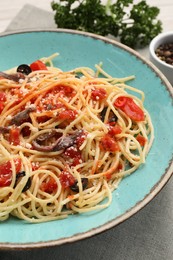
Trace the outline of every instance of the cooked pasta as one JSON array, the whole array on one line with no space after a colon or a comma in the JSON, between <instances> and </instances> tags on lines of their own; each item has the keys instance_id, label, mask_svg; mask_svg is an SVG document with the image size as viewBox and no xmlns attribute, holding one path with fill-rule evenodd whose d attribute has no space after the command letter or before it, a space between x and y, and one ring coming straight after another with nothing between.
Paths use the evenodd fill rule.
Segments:
<instances>
[{"instance_id":1,"label":"cooked pasta","mask_svg":"<svg viewBox=\"0 0 173 260\"><path fill-rule=\"evenodd\" d=\"M65 218L72 214L104 209L111 204L112 193L118 186L122 178L132 173L144 163L154 138L154 132L150 116L144 106L144 100L145 96L143 92L130 86L126 83L134 79L134 75L123 78L114 78L104 71L101 64L97 65L95 70L85 67L81 67L65 72L53 66L52 60L56 55L47 58L43 58L28 65L22 65L1 75L0 80L0 220L5 221L10 215L33 223L42 222Z\"/></svg>"}]
</instances>

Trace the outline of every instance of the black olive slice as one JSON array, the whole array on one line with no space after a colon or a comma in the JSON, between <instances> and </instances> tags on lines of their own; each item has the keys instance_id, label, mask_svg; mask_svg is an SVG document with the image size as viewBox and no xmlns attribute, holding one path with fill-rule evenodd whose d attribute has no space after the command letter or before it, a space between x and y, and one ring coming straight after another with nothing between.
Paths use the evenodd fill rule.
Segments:
<instances>
[{"instance_id":1,"label":"black olive slice","mask_svg":"<svg viewBox=\"0 0 173 260\"><path fill-rule=\"evenodd\" d=\"M31 186L31 178L29 177L27 182L22 191L23 192L27 191Z\"/></svg>"},{"instance_id":2,"label":"black olive slice","mask_svg":"<svg viewBox=\"0 0 173 260\"><path fill-rule=\"evenodd\" d=\"M105 116L107 111L107 107L104 107L100 114L101 121L104 122Z\"/></svg>"},{"instance_id":3,"label":"black olive slice","mask_svg":"<svg viewBox=\"0 0 173 260\"><path fill-rule=\"evenodd\" d=\"M17 183L17 182L20 178L25 176L25 171L21 171L16 174L16 178L15 187Z\"/></svg>"},{"instance_id":4,"label":"black olive slice","mask_svg":"<svg viewBox=\"0 0 173 260\"><path fill-rule=\"evenodd\" d=\"M75 192L79 192L78 181L76 180L74 184L71 186L70 187L71 190ZM81 179L82 183L83 190L87 188L88 184L88 178L83 178Z\"/></svg>"},{"instance_id":5,"label":"black olive slice","mask_svg":"<svg viewBox=\"0 0 173 260\"><path fill-rule=\"evenodd\" d=\"M16 180L15 182L14 189L16 187L19 180L21 178L25 176L25 171L21 171L19 172L18 172L16 176ZM31 185L31 178L29 177L27 182L22 191L23 192L27 191L30 187Z\"/></svg>"},{"instance_id":6,"label":"black olive slice","mask_svg":"<svg viewBox=\"0 0 173 260\"><path fill-rule=\"evenodd\" d=\"M116 115L114 114L112 110L110 112L110 116L108 120L109 123L117 122L117 118L118 119ZM102 122L104 122L106 113L107 111L107 107L104 107L100 114L100 118Z\"/></svg>"},{"instance_id":7,"label":"black olive slice","mask_svg":"<svg viewBox=\"0 0 173 260\"><path fill-rule=\"evenodd\" d=\"M17 71L18 72L19 72L26 75L30 74L32 71L30 67L31 66L29 66L26 64L22 64L18 66Z\"/></svg>"},{"instance_id":8,"label":"black olive slice","mask_svg":"<svg viewBox=\"0 0 173 260\"><path fill-rule=\"evenodd\" d=\"M117 117L114 113L113 116L109 118L109 123L116 123L118 118Z\"/></svg>"}]
</instances>

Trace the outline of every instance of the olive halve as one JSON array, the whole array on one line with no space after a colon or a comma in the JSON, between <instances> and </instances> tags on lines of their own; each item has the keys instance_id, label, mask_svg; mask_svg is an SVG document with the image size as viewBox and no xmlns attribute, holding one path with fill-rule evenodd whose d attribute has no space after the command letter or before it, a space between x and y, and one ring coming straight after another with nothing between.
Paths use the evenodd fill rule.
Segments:
<instances>
[{"instance_id":1,"label":"olive halve","mask_svg":"<svg viewBox=\"0 0 173 260\"><path fill-rule=\"evenodd\" d=\"M29 65L25 64L22 64L17 67L17 72L19 72L26 75L29 75L32 71Z\"/></svg>"},{"instance_id":2,"label":"olive halve","mask_svg":"<svg viewBox=\"0 0 173 260\"><path fill-rule=\"evenodd\" d=\"M108 119L108 123L110 123L117 122L118 118L117 117L111 109L110 114ZM100 114L100 118L102 122L104 122L106 113L108 108L109 107L104 107Z\"/></svg>"},{"instance_id":3,"label":"olive halve","mask_svg":"<svg viewBox=\"0 0 173 260\"><path fill-rule=\"evenodd\" d=\"M23 189L22 192L26 192L31 186L32 182L31 183L31 178L29 177L26 184Z\"/></svg>"},{"instance_id":4,"label":"olive halve","mask_svg":"<svg viewBox=\"0 0 173 260\"><path fill-rule=\"evenodd\" d=\"M76 180L74 184L71 186L70 187L71 190L75 192L79 192L79 190L78 181ZM83 190L85 190L87 188L88 184L88 178L81 178L82 186Z\"/></svg>"},{"instance_id":5,"label":"olive halve","mask_svg":"<svg viewBox=\"0 0 173 260\"><path fill-rule=\"evenodd\" d=\"M14 188L17 186L19 179L25 176L25 174L26 176L25 171L21 171L17 173L16 176L16 180L14 186ZM30 187L31 185L31 178L29 177L22 191L23 192L27 191Z\"/></svg>"},{"instance_id":6,"label":"olive halve","mask_svg":"<svg viewBox=\"0 0 173 260\"><path fill-rule=\"evenodd\" d=\"M104 107L100 114L100 118L102 122L104 122L106 113L107 111L107 107Z\"/></svg>"},{"instance_id":7,"label":"olive halve","mask_svg":"<svg viewBox=\"0 0 173 260\"><path fill-rule=\"evenodd\" d=\"M109 118L109 123L116 123L118 119L118 117L114 114L113 116Z\"/></svg>"}]
</instances>

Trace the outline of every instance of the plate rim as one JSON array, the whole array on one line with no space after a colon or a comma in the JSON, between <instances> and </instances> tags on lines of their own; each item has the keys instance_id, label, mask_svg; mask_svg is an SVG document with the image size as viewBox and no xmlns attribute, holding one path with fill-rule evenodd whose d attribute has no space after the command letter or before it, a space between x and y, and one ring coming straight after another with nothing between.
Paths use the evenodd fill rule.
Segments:
<instances>
[{"instance_id":1,"label":"plate rim","mask_svg":"<svg viewBox=\"0 0 173 260\"><path fill-rule=\"evenodd\" d=\"M4 250L9 249L23 249L40 248L54 246L58 246L64 244L70 243L85 239L104 232L120 224L134 215L142 209L155 198L157 194L161 191L173 175L173 155L167 167L159 180L152 188L149 193L145 195L143 199L139 201L132 207L122 214L114 219L103 224L95 228L93 228L88 231L76 234L66 238L66 237L53 240L46 241L40 242L16 243L0 242L0 247ZM0 38L3 37L19 34L31 33L35 33L39 32L44 33L50 33L48 32L58 33L75 34L91 38L93 39L100 40L104 42L120 48L135 56L151 69L161 80L163 84L168 91L173 100L173 87L167 79L159 69L151 62L145 58L135 50L119 42L115 39L111 39L107 37L77 30L69 29L65 29L59 28L57 29L31 29L12 31L0 33Z\"/></svg>"}]
</instances>

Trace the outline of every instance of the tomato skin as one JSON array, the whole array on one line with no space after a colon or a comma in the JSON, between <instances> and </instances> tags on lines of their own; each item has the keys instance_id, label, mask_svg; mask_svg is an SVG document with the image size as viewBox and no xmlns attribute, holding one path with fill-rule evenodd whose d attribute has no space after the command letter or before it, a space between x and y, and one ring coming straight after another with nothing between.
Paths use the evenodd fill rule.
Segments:
<instances>
[{"instance_id":1,"label":"tomato skin","mask_svg":"<svg viewBox=\"0 0 173 260\"><path fill-rule=\"evenodd\" d=\"M143 111L134 101L131 97L121 96L120 96L115 100L114 105L115 107L120 109L130 118L135 121L143 121L145 120L145 116Z\"/></svg>"},{"instance_id":2,"label":"tomato skin","mask_svg":"<svg viewBox=\"0 0 173 260\"><path fill-rule=\"evenodd\" d=\"M75 179L73 175L69 172L66 170L64 170L64 172L63 170L59 176L60 181L63 188L67 188L73 185L74 185L75 181Z\"/></svg>"},{"instance_id":3,"label":"tomato skin","mask_svg":"<svg viewBox=\"0 0 173 260\"><path fill-rule=\"evenodd\" d=\"M61 97L65 96L67 97L71 97L75 96L76 92L73 88L67 85L57 85L57 87L56 85L51 93L54 95L58 93Z\"/></svg>"},{"instance_id":4,"label":"tomato skin","mask_svg":"<svg viewBox=\"0 0 173 260\"><path fill-rule=\"evenodd\" d=\"M43 70L47 70L47 68L45 64L40 60L38 60L34 61L34 62L30 64L30 67L32 71Z\"/></svg>"},{"instance_id":5,"label":"tomato skin","mask_svg":"<svg viewBox=\"0 0 173 260\"><path fill-rule=\"evenodd\" d=\"M6 99L7 101L6 95L3 91L0 91L0 114L1 114L5 106L5 105Z\"/></svg>"},{"instance_id":6,"label":"tomato skin","mask_svg":"<svg viewBox=\"0 0 173 260\"><path fill-rule=\"evenodd\" d=\"M23 99L25 95L26 96L26 94L24 94L24 92L20 89L16 88L14 89L15 88L11 89L10 93L12 94L10 95L14 95L18 97L18 99Z\"/></svg>"},{"instance_id":7,"label":"tomato skin","mask_svg":"<svg viewBox=\"0 0 173 260\"><path fill-rule=\"evenodd\" d=\"M60 111L58 115L58 119L70 120L74 120L77 116L77 111L68 109L69 110L64 110Z\"/></svg>"},{"instance_id":8,"label":"tomato skin","mask_svg":"<svg viewBox=\"0 0 173 260\"><path fill-rule=\"evenodd\" d=\"M38 161L37 163L33 162L31 163L32 169L32 171L38 170L40 166Z\"/></svg>"},{"instance_id":9,"label":"tomato skin","mask_svg":"<svg viewBox=\"0 0 173 260\"><path fill-rule=\"evenodd\" d=\"M9 138L10 145L11 144L15 146L16 146L20 144L20 129L16 127L14 127L10 129Z\"/></svg>"},{"instance_id":10,"label":"tomato skin","mask_svg":"<svg viewBox=\"0 0 173 260\"><path fill-rule=\"evenodd\" d=\"M15 106L19 104L22 100L23 99L17 99L19 100L15 100L11 105L10 108Z\"/></svg>"},{"instance_id":11,"label":"tomato skin","mask_svg":"<svg viewBox=\"0 0 173 260\"><path fill-rule=\"evenodd\" d=\"M114 105L118 108L123 108L127 102L128 98L129 97L121 96L119 97L115 100Z\"/></svg>"},{"instance_id":12,"label":"tomato skin","mask_svg":"<svg viewBox=\"0 0 173 260\"><path fill-rule=\"evenodd\" d=\"M117 167L116 171L119 172L121 171L123 167L121 163L119 163ZM108 179L106 180L110 180L112 176L112 174L108 172L108 173L105 174L105 177Z\"/></svg>"},{"instance_id":13,"label":"tomato skin","mask_svg":"<svg viewBox=\"0 0 173 260\"><path fill-rule=\"evenodd\" d=\"M81 164L83 162L82 155L82 154L79 148L82 144L86 138L87 134L83 132L77 137L77 138L74 145L69 147L65 150L64 154L66 158L69 162L69 166L75 166Z\"/></svg>"},{"instance_id":14,"label":"tomato skin","mask_svg":"<svg viewBox=\"0 0 173 260\"><path fill-rule=\"evenodd\" d=\"M117 141L108 134L107 134L103 137L102 138L100 142L100 147L101 149L106 151L115 152L120 150Z\"/></svg>"},{"instance_id":15,"label":"tomato skin","mask_svg":"<svg viewBox=\"0 0 173 260\"><path fill-rule=\"evenodd\" d=\"M65 155L71 157L69 158L80 157L81 154L79 150L74 146L71 146L67 148L64 153Z\"/></svg>"},{"instance_id":16,"label":"tomato skin","mask_svg":"<svg viewBox=\"0 0 173 260\"><path fill-rule=\"evenodd\" d=\"M65 155L66 156L71 159L69 160L71 161L70 166L75 166L81 163L82 162L82 158L80 150L76 147L78 146L72 146L68 148L67 148L64 153Z\"/></svg>"},{"instance_id":17,"label":"tomato skin","mask_svg":"<svg viewBox=\"0 0 173 260\"><path fill-rule=\"evenodd\" d=\"M79 149L81 145L82 145L85 140L87 136L87 133L83 132L82 133L82 134L77 137L75 143L78 149Z\"/></svg>"},{"instance_id":18,"label":"tomato skin","mask_svg":"<svg viewBox=\"0 0 173 260\"><path fill-rule=\"evenodd\" d=\"M139 145L144 146L146 142L147 141L145 137L140 134L138 134L136 138L136 140L141 144Z\"/></svg>"},{"instance_id":19,"label":"tomato skin","mask_svg":"<svg viewBox=\"0 0 173 260\"><path fill-rule=\"evenodd\" d=\"M16 158L18 159L14 159L14 161L16 172L17 173L21 170L22 162L20 158Z\"/></svg>"},{"instance_id":20,"label":"tomato skin","mask_svg":"<svg viewBox=\"0 0 173 260\"><path fill-rule=\"evenodd\" d=\"M108 181L111 179L112 175L111 173L106 173L105 176Z\"/></svg>"},{"instance_id":21,"label":"tomato skin","mask_svg":"<svg viewBox=\"0 0 173 260\"><path fill-rule=\"evenodd\" d=\"M121 127L117 124L115 126L111 126L111 124L109 127L108 134L112 136L112 137L116 135L121 133L122 131Z\"/></svg>"},{"instance_id":22,"label":"tomato skin","mask_svg":"<svg viewBox=\"0 0 173 260\"><path fill-rule=\"evenodd\" d=\"M4 92L0 91L0 101L6 102L4 101L8 100L6 98L6 94Z\"/></svg>"},{"instance_id":23,"label":"tomato skin","mask_svg":"<svg viewBox=\"0 0 173 260\"><path fill-rule=\"evenodd\" d=\"M74 156L73 161L70 166L76 166L80 164L82 162L83 162L81 157L75 157Z\"/></svg>"},{"instance_id":24,"label":"tomato skin","mask_svg":"<svg viewBox=\"0 0 173 260\"><path fill-rule=\"evenodd\" d=\"M117 168L118 172L122 170L123 169L123 165L120 163L119 163Z\"/></svg>"},{"instance_id":25,"label":"tomato skin","mask_svg":"<svg viewBox=\"0 0 173 260\"><path fill-rule=\"evenodd\" d=\"M12 162L8 161L0 165L0 175L2 175L8 172L11 172L12 174L11 163ZM20 158L16 158L15 160L14 158L14 161L16 172L19 172L21 168L21 160Z\"/></svg>"},{"instance_id":26,"label":"tomato skin","mask_svg":"<svg viewBox=\"0 0 173 260\"><path fill-rule=\"evenodd\" d=\"M25 126L22 130L22 135L25 137L30 135L31 133L30 127L29 126Z\"/></svg>"},{"instance_id":27,"label":"tomato skin","mask_svg":"<svg viewBox=\"0 0 173 260\"><path fill-rule=\"evenodd\" d=\"M105 89L101 88L97 88L97 89L92 90L91 94L91 98L96 101L105 99L107 97L107 93Z\"/></svg>"},{"instance_id":28,"label":"tomato skin","mask_svg":"<svg viewBox=\"0 0 173 260\"><path fill-rule=\"evenodd\" d=\"M12 176L12 171L11 162L9 161L6 162L0 165L0 187L6 187L10 185L11 184ZM14 158L15 169L17 174L21 169L21 159L19 158L15 159Z\"/></svg>"},{"instance_id":29,"label":"tomato skin","mask_svg":"<svg viewBox=\"0 0 173 260\"><path fill-rule=\"evenodd\" d=\"M55 191L56 191L58 186L57 183L53 177L50 177L48 181L49 182L43 182L40 187L41 190L45 192L50 194Z\"/></svg>"},{"instance_id":30,"label":"tomato skin","mask_svg":"<svg viewBox=\"0 0 173 260\"><path fill-rule=\"evenodd\" d=\"M5 106L5 103L2 101L0 101L0 114L1 114Z\"/></svg>"},{"instance_id":31,"label":"tomato skin","mask_svg":"<svg viewBox=\"0 0 173 260\"><path fill-rule=\"evenodd\" d=\"M10 173L8 173L6 174L0 175L0 187L6 187L10 186L11 182L11 177L12 177Z\"/></svg>"},{"instance_id":32,"label":"tomato skin","mask_svg":"<svg viewBox=\"0 0 173 260\"><path fill-rule=\"evenodd\" d=\"M51 118L49 117L45 115L46 116L41 116L37 117L37 119L38 123L43 123L49 120Z\"/></svg>"}]
</instances>

